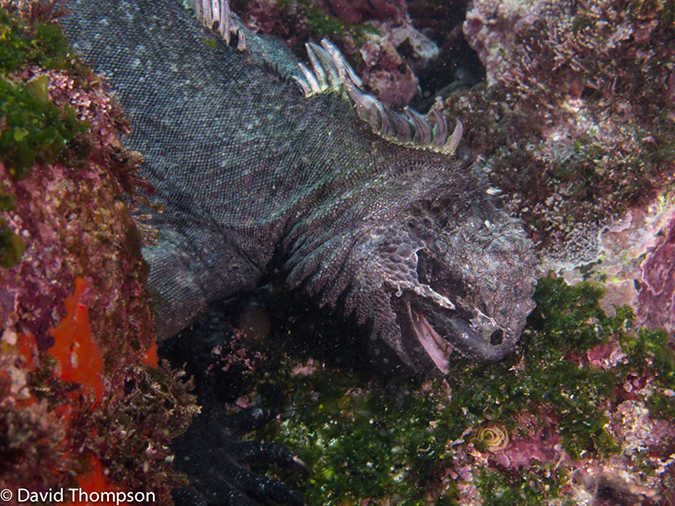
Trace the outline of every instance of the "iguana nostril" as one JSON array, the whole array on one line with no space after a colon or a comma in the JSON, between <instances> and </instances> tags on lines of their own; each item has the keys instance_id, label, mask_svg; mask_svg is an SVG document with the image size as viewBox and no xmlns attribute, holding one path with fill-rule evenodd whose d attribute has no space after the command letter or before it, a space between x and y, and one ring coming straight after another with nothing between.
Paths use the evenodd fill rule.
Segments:
<instances>
[{"instance_id":1,"label":"iguana nostril","mask_svg":"<svg viewBox=\"0 0 675 506\"><path fill-rule=\"evenodd\" d=\"M503 343L504 335L504 333L502 329L497 329L497 330L493 332L490 336L490 344L495 346L500 345Z\"/></svg>"}]
</instances>

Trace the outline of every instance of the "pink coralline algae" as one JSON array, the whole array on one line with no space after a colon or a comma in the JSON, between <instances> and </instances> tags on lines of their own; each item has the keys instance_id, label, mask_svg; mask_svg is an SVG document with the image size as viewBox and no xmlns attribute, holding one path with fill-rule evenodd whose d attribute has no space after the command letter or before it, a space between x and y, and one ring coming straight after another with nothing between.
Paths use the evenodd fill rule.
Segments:
<instances>
[{"instance_id":1,"label":"pink coralline algae","mask_svg":"<svg viewBox=\"0 0 675 506\"><path fill-rule=\"evenodd\" d=\"M614 315L614 307L630 306L636 314L636 324L652 329L662 329L673 335L675 331L675 271L672 266L675 255L675 203L671 194L663 194L647 206L636 206L619 219L603 227L598 236L598 258L602 258L602 263L591 272L602 273L605 277L606 294L601 303L606 314ZM580 274L573 269L565 274L572 281L580 279Z\"/></svg>"},{"instance_id":2,"label":"pink coralline algae","mask_svg":"<svg viewBox=\"0 0 675 506\"><path fill-rule=\"evenodd\" d=\"M370 24L378 29L379 35L367 33L367 42L361 46L359 50L365 66L361 74L364 83L383 102L402 108L410 103L419 92L419 82L413 71L424 68L427 63L439 55L439 50L433 42L415 29L409 20L397 25L391 21L371 21ZM404 43L409 44L413 50L414 58L405 58L399 54L398 50Z\"/></svg>"},{"instance_id":3,"label":"pink coralline algae","mask_svg":"<svg viewBox=\"0 0 675 506\"><path fill-rule=\"evenodd\" d=\"M536 463L554 463L559 465L563 462L571 462L572 460L562 448L561 438L555 431L555 422L553 417L544 415L541 419L546 421L546 426L534 416L526 411L522 411L514 417L517 427L506 444L497 451L491 451L492 455L488 457L489 461L495 465L505 469L512 469L527 468Z\"/></svg>"},{"instance_id":4,"label":"pink coralline algae","mask_svg":"<svg viewBox=\"0 0 675 506\"><path fill-rule=\"evenodd\" d=\"M418 81L410 68L403 61L394 48L386 39L373 37L360 49L366 67L361 76L364 83L381 101L401 108L409 104L418 91Z\"/></svg>"},{"instance_id":5,"label":"pink coralline algae","mask_svg":"<svg viewBox=\"0 0 675 506\"><path fill-rule=\"evenodd\" d=\"M617 364L625 361L626 356L617 342L613 342L601 345L597 345L592 349L587 352L587 360L589 365L607 370L617 366Z\"/></svg>"},{"instance_id":6,"label":"pink coralline algae","mask_svg":"<svg viewBox=\"0 0 675 506\"><path fill-rule=\"evenodd\" d=\"M659 242L642 263L642 276L638 279L639 287L638 297L639 307L637 314L639 321L649 328L662 328L674 336L675 334L675 217L663 235L658 238Z\"/></svg>"},{"instance_id":7,"label":"pink coralline algae","mask_svg":"<svg viewBox=\"0 0 675 506\"><path fill-rule=\"evenodd\" d=\"M57 162L50 164L37 164L23 181L15 181L4 165L0 165L3 193L15 196L15 207L2 215L10 228L22 237L26 250L21 262L14 267L2 271L3 283L0 289L0 316L4 328L34 336L40 351L46 351L54 342L47 333L64 315L62 308L52 306L55 301L63 301L72 291L77 276L89 279L91 300L87 301L91 309L98 317L91 320L95 335L107 335L111 346L123 335L134 333L145 351L151 346L153 337L153 321L145 300L144 277L146 271L140 253L141 240L127 207L119 198L121 191L134 184L133 173L121 174L119 178L111 171L125 159L132 160L135 155L124 151L115 134L127 128L118 109L104 91L102 82L93 83L88 91L74 89L71 76L49 70L50 96L56 105L74 107L79 118L91 123L90 141L92 154L79 169ZM106 362L111 366L122 358L111 350ZM28 80L40 75L40 71L30 70L23 73L22 78Z\"/></svg>"},{"instance_id":8,"label":"pink coralline algae","mask_svg":"<svg viewBox=\"0 0 675 506\"><path fill-rule=\"evenodd\" d=\"M249 345L252 338L244 331L239 329L235 329L230 337L225 341L223 345L218 345L211 351L211 355L214 360L207 369L207 373L211 373L215 368L219 368L223 371L227 371L232 368L245 374L253 370L257 363L264 360L264 355L259 352L249 351Z\"/></svg>"},{"instance_id":9,"label":"pink coralline algae","mask_svg":"<svg viewBox=\"0 0 675 506\"><path fill-rule=\"evenodd\" d=\"M493 457L496 465L509 469L516 469L524 467L528 467L535 462L558 462L565 458L566 455L560 444L561 439L556 434L547 439L542 439L540 435L535 437L531 436L526 439L512 441L508 448L500 452Z\"/></svg>"},{"instance_id":10,"label":"pink coralline algae","mask_svg":"<svg viewBox=\"0 0 675 506\"><path fill-rule=\"evenodd\" d=\"M673 57L673 47L668 45L672 36L664 4L656 2L629 2L625 0L600 1L595 0L579 4L569 0L510 1L478 0L467 13L464 29L467 40L478 53L487 70L488 84L502 83L514 87L527 94L539 91L552 98L551 105L566 95L577 100L587 88L596 90L620 107L619 102L634 102L639 96L650 97L652 101L667 98L654 96L657 89L667 89L672 73L664 63Z\"/></svg>"}]
</instances>

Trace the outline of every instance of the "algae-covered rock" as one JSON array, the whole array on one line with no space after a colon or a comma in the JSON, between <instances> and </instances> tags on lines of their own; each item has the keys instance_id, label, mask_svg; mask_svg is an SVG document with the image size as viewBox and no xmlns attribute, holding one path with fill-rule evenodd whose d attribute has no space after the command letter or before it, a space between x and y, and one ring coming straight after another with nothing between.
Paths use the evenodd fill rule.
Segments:
<instances>
[{"instance_id":1,"label":"algae-covered rock","mask_svg":"<svg viewBox=\"0 0 675 506\"><path fill-rule=\"evenodd\" d=\"M16 491L18 486L34 490L68 486L103 487L107 490L153 492L162 503L177 480L167 461L169 439L188 424L194 406L182 383L167 369L158 369L153 320L145 287L147 267L141 255L142 238L132 215L140 187L148 188L137 172L140 156L125 149L118 136L129 131L124 115L108 92L108 86L74 56L55 20L60 12L55 2L3 3L0 13L0 197L0 454L0 487Z\"/></svg>"}]
</instances>

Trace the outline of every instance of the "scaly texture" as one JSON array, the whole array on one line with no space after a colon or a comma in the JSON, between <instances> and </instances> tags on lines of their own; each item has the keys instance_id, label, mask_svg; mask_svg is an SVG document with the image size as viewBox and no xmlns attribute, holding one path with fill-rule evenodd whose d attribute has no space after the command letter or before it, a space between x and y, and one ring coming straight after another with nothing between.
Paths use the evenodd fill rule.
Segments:
<instances>
[{"instance_id":1,"label":"scaly texture","mask_svg":"<svg viewBox=\"0 0 675 506\"><path fill-rule=\"evenodd\" d=\"M287 272L290 286L302 286L322 304L336 305L371 326L373 339L381 338L408 365L432 374L447 372L449 355L454 349L480 360L496 360L513 350L533 305L534 257L520 226L490 202L485 187L466 162L438 154L395 146L374 135L345 101L334 96L304 98L294 83L285 82L256 64L256 55L237 52L208 32L176 2L140 0L117 2L74 0L67 3L72 13L63 23L73 43L111 81L135 128L127 143L145 156L144 174L156 188L163 212L153 214L151 224L160 232L160 241L143 253L151 266L150 285L159 294L159 337L171 336L203 313L211 302L255 287L274 260Z\"/></svg>"}]
</instances>

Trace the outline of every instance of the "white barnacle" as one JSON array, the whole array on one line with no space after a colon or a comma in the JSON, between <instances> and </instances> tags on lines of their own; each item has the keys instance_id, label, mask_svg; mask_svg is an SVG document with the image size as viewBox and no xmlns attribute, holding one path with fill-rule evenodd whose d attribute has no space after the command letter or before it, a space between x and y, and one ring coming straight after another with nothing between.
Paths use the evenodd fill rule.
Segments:
<instances>
[{"instance_id":1,"label":"white barnacle","mask_svg":"<svg viewBox=\"0 0 675 506\"><path fill-rule=\"evenodd\" d=\"M446 297L433 290L429 285L420 284L414 287L413 291L419 295L430 298L440 306L448 309L453 310L457 308L452 301Z\"/></svg>"}]
</instances>

